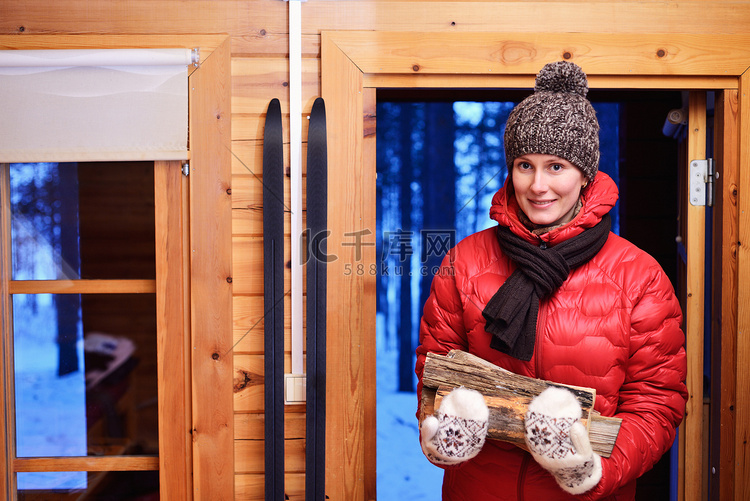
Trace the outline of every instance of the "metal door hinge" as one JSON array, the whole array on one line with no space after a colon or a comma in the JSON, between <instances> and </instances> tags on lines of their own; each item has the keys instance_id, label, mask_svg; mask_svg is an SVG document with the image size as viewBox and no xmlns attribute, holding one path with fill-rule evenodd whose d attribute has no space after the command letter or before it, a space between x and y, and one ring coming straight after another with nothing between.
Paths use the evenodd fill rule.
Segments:
<instances>
[{"instance_id":1,"label":"metal door hinge","mask_svg":"<svg viewBox=\"0 0 750 501\"><path fill-rule=\"evenodd\" d=\"M190 166L188 162L186 162L182 164L181 169L183 175L187 177L188 175L189 177L190 167Z\"/></svg>"},{"instance_id":2,"label":"metal door hinge","mask_svg":"<svg viewBox=\"0 0 750 501\"><path fill-rule=\"evenodd\" d=\"M689 200L691 205L696 206L712 206L714 197L714 179L718 177L718 172L715 172L713 158L699 160L693 160L690 162L689 181Z\"/></svg>"}]
</instances>

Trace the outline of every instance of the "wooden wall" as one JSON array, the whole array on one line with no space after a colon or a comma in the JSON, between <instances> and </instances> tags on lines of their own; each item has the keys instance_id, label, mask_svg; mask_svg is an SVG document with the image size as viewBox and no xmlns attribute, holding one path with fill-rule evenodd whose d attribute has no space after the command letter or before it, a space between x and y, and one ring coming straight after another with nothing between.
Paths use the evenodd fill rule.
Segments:
<instances>
[{"instance_id":1,"label":"wooden wall","mask_svg":"<svg viewBox=\"0 0 750 501\"><path fill-rule=\"evenodd\" d=\"M1 0L0 5L0 34L23 37L32 34L60 35L60 47L65 48L65 34L227 34L231 37L232 67L232 207L234 386L215 390L233 393L235 416L235 500L263 499L263 352L262 143L264 113L271 98L279 98L284 116L285 141L289 141L288 3L280 0L221 0L207 1L155 0L58 0L52 4L46 0ZM336 1L310 0L302 3L302 114L308 115L315 97L321 95L320 59L322 30L406 31L448 33L472 32L581 33L650 33L737 34L750 32L750 1L699 0L687 1L598 0L586 1L476 1L382 0ZM292 406L286 412L286 477L289 500L304 499L304 407ZM289 290L290 278L287 273L284 290ZM289 300L287 304L287 335L289 330ZM361 489L351 499L363 499ZM289 352L284 365L290 370ZM356 484L362 479L349 479Z\"/></svg>"}]
</instances>

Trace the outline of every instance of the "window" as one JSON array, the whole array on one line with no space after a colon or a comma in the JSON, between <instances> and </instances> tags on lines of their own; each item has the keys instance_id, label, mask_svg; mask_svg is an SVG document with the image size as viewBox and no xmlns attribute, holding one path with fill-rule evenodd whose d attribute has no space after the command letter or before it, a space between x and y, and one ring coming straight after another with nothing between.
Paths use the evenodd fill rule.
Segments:
<instances>
[{"instance_id":1,"label":"window","mask_svg":"<svg viewBox=\"0 0 750 501\"><path fill-rule=\"evenodd\" d=\"M0 164L2 231L3 306L2 337L5 349L6 382L6 437L10 437L18 499L65 499L85 493L94 498L116 491L127 500L159 492L160 399L169 398L168 393L159 394L159 362L184 349L183 333L173 331L170 345L162 342L168 332L157 321L157 303L169 300L157 297L157 269L165 249L156 245L156 233L180 232L180 227L168 228L156 219L157 209L168 203L170 188L154 189L166 172L181 177L179 162L114 162L110 163L86 163ZM176 416L181 414L180 402L169 402ZM167 436L184 436L184 430L167 431Z\"/></svg>"}]
</instances>

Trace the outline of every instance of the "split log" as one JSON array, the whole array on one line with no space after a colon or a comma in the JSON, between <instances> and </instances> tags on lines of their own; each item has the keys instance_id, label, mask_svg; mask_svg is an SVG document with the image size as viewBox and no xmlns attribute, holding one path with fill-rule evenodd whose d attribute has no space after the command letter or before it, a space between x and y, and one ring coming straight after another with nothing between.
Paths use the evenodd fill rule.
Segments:
<instances>
[{"instance_id":1,"label":"split log","mask_svg":"<svg viewBox=\"0 0 750 501\"><path fill-rule=\"evenodd\" d=\"M582 406L582 423L588 428L592 449L603 457L609 457L614 446L622 419L601 416L593 408L595 397L595 389L560 384L521 376L501 368L469 353L454 349L446 356L436 355L430 352L427 356L422 381L423 385L420 420L433 413L435 408L439 407L442 398L455 387L462 386L482 392L490 412L488 438L509 442L526 449L524 419L530 401L547 388L551 386L563 387L571 391Z\"/></svg>"}]
</instances>

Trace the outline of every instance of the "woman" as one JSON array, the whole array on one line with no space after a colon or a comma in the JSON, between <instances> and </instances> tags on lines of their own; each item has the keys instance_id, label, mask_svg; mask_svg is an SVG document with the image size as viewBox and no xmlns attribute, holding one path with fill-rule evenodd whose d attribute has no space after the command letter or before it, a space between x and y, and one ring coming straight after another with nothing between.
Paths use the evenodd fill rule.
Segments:
<instances>
[{"instance_id":1,"label":"woman","mask_svg":"<svg viewBox=\"0 0 750 501\"><path fill-rule=\"evenodd\" d=\"M519 104L509 116L504 139L509 178L495 196L489 213L499 226L470 235L451 250L435 278L422 315L416 370L420 383L427 352L444 354L453 349L468 351L517 374L596 390L595 410L623 420L611 458L602 458L593 453L579 421L581 408L566 390L545 392L533 401L526 416L526 441L531 454L515 446L486 438L487 410L479 393L461 388L450 393L421 427L422 448L429 460L444 469L443 500L473 500L634 499L636 479L651 468L673 443L676 428L683 418L686 399L686 365L680 308L669 279L651 256L610 231L609 212L619 197L615 183L599 169L598 121L587 96L587 77L577 65L562 61L546 65L538 75L534 93Z\"/></svg>"}]
</instances>

